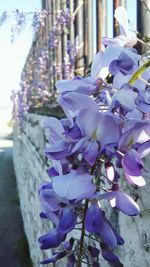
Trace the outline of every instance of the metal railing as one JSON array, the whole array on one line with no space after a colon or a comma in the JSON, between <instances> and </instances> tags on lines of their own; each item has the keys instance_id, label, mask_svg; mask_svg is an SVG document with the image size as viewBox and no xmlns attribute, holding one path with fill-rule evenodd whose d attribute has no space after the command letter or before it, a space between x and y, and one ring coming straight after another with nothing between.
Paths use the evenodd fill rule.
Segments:
<instances>
[{"instance_id":1,"label":"metal railing","mask_svg":"<svg viewBox=\"0 0 150 267\"><path fill-rule=\"evenodd\" d=\"M55 92L55 82L60 79L71 78L78 75L84 76L89 73L92 60L97 51L102 50L102 37L107 36L111 37L110 32L114 36L118 34L118 26L116 22L113 18L114 9L119 5L126 6L126 0L68 0L42 0L42 8L47 11L47 15L45 19L45 28L41 27L41 28L35 37L34 43L29 54L29 57L33 57L34 62L39 55L39 50L43 47L48 50L49 62L46 72L49 77L49 86L51 93ZM32 74L34 77L34 64L32 64ZM110 9L112 10L112 16L109 17ZM64 18L64 22L60 20Z\"/></svg>"}]
</instances>

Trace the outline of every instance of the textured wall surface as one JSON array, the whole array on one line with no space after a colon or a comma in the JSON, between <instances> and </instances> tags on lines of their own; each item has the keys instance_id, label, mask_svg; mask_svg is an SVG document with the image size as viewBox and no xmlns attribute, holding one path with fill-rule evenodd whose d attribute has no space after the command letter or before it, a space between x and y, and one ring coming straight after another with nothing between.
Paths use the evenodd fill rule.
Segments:
<instances>
[{"instance_id":1,"label":"textured wall surface","mask_svg":"<svg viewBox=\"0 0 150 267\"><path fill-rule=\"evenodd\" d=\"M128 266L137 267L143 266L146 267L150 267L150 170L145 174L144 172L144 177L146 181L146 186L136 189L130 186L128 189L126 184L124 187L126 192L136 200L140 208L141 213L140 216L129 217L119 212L118 222L120 233L124 238L125 242L124 246L120 250L120 254L125 267L130 267ZM146 169L150 169L150 161L147 157L144 161Z\"/></svg>"},{"instance_id":2,"label":"textured wall surface","mask_svg":"<svg viewBox=\"0 0 150 267\"><path fill-rule=\"evenodd\" d=\"M43 151L44 147L44 132L40 126L42 117L34 115L30 115L24 123L24 133L14 136L14 152L13 157L17 180L21 209L23 217L25 231L28 239L30 251L31 258L33 262L33 266L36 267L40 266L40 262L44 257L44 255L40 249L37 238L48 231L49 225L37 215L40 213L40 203L38 197L38 190L42 182L48 181L48 177L46 171L45 160Z\"/></svg>"},{"instance_id":3,"label":"textured wall surface","mask_svg":"<svg viewBox=\"0 0 150 267\"><path fill-rule=\"evenodd\" d=\"M22 212L24 223L25 231L29 242L30 252L34 267L39 267L42 259L49 255L49 253L42 252L39 248L38 237L48 232L48 229L52 227L46 220L42 221L38 215L40 211L40 203L38 197L38 189L42 183L49 180L46 170L47 168L46 160L43 152L45 144L45 135L41 125L44 118L43 116L29 114L24 124L24 132L20 135L14 135L14 162L17 180ZM125 267L141 267L139 266L150 267L150 192L150 176L147 172L147 186L141 189L129 188L125 188L131 196L134 195L134 197L137 201L141 210L141 216L129 217L121 213L113 219L126 243L117 252L121 257L121 261L123 262ZM60 262L56 265L59 267L67 266L64 262ZM103 267L109 266L105 263L101 263ZM145 163L148 169L148 159Z\"/></svg>"}]
</instances>

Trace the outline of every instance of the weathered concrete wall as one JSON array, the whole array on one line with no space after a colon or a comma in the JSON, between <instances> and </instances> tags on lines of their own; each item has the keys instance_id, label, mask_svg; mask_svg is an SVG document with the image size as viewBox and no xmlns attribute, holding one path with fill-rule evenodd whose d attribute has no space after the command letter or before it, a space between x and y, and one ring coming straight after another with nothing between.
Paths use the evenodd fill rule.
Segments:
<instances>
[{"instance_id":1,"label":"weathered concrete wall","mask_svg":"<svg viewBox=\"0 0 150 267\"><path fill-rule=\"evenodd\" d=\"M123 214L119 212L118 223L119 227L121 236L123 236L125 240L125 244L119 251L123 262L125 267L133 266L134 267L138 267L142 266L146 267L150 267L150 173L149 171L145 174L144 172L144 177L146 181L146 186L136 189L130 186L125 185L124 187L126 192L136 200L140 208L141 213L140 216L130 217ZM150 170L150 162L149 158L145 158L145 167Z\"/></svg>"},{"instance_id":2,"label":"weathered concrete wall","mask_svg":"<svg viewBox=\"0 0 150 267\"><path fill-rule=\"evenodd\" d=\"M47 167L46 163L46 159L43 152L45 144L45 135L41 125L45 117L42 116L30 114L24 122L24 131L20 136L14 135L14 162L20 198L25 230L29 242L30 252L34 267L40 267L40 262L47 254L49 257L49 252L42 252L39 248L37 238L43 234L48 232L48 229L52 227L46 220L42 220L38 215L40 211L40 203L38 197L38 190L42 182L49 181L49 178L46 171ZM125 267L140 267L141 265L145 267L150 267L150 192L150 178L148 173L146 178L147 182L147 186L141 189L127 188L128 192L136 198L141 210L141 216L132 217L132 218L120 213L117 217L116 226L117 224L121 234L124 237L126 244L116 253L121 255L121 260L124 264ZM66 267L66 263L61 262L56 265L59 267ZM105 263L102 263L103 267L109 266ZM148 168L148 159L146 162Z\"/></svg>"},{"instance_id":3,"label":"weathered concrete wall","mask_svg":"<svg viewBox=\"0 0 150 267\"><path fill-rule=\"evenodd\" d=\"M37 240L42 234L47 233L50 226L46 221L41 219L38 215L40 212L40 203L38 197L38 190L42 182L48 181L48 177L46 172L45 159L43 151L44 147L44 133L40 125L41 125L42 116L30 115L24 123L24 132L20 135L14 135L14 151L13 157L17 180L21 208L24 224L24 226L27 237L29 243L30 253L33 264L34 267L40 266L40 262L44 257L44 253L40 250L39 245Z\"/></svg>"}]
</instances>

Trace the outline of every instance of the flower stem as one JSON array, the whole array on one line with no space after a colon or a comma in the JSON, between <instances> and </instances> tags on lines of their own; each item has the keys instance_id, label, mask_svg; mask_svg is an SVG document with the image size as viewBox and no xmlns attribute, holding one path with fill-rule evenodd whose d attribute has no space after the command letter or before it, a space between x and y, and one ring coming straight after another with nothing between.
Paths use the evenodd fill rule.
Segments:
<instances>
[{"instance_id":1,"label":"flower stem","mask_svg":"<svg viewBox=\"0 0 150 267\"><path fill-rule=\"evenodd\" d=\"M84 243L85 229L85 220L86 212L88 208L89 200L86 199L85 202L84 206L83 219L82 224L81 235L80 242L79 253L78 257L77 266L75 267L82 267L82 259L83 247ZM95 166L97 166L95 165L93 166L92 167L90 173L92 176L95 170Z\"/></svg>"},{"instance_id":2,"label":"flower stem","mask_svg":"<svg viewBox=\"0 0 150 267\"><path fill-rule=\"evenodd\" d=\"M81 267L82 265L81 266L82 262L81 264L82 258L83 246L84 242L85 230L85 224L84 224L86 212L88 208L88 200L86 200L85 203L83 216L83 220L81 234L80 243L79 254L78 258L77 267Z\"/></svg>"},{"instance_id":3,"label":"flower stem","mask_svg":"<svg viewBox=\"0 0 150 267\"><path fill-rule=\"evenodd\" d=\"M143 66L136 71L131 78L128 83L130 85L131 85L140 77L138 76L142 76L141 75L150 65L150 60L148 61L144 64L143 65Z\"/></svg>"}]
</instances>

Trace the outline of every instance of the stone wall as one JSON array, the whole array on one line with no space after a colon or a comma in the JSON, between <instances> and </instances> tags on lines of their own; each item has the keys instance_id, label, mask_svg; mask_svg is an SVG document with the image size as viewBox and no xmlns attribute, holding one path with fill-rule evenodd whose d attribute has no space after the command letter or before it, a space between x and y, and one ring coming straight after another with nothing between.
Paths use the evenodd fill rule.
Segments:
<instances>
[{"instance_id":1,"label":"stone wall","mask_svg":"<svg viewBox=\"0 0 150 267\"><path fill-rule=\"evenodd\" d=\"M147 174L143 174L146 181L146 186L137 189L130 186L130 187L126 185L124 187L126 192L136 200L140 208L141 213L140 216L129 217L121 213L119 214L118 221L119 228L121 236L123 236L125 241L125 245L119 251L123 262L126 267L132 266L133 267L138 267L142 266L146 267L150 267L150 171L148 171ZM149 158L146 158L144 163L147 170L150 170L150 162Z\"/></svg>"},{"instance_id":2,"label":"stone wall","mask_svg":"<svg viewBox=\"0 0 150 267\"><path fill-rule=\"evenodd\" d=\"M33 264L34 267L40 266L40 261L47 255L40 250L38 242L38 237L47 232L50 225L39 217L40 209L40 204L38 196L38 190L42 182L49 180L46 170L45 159L43 151L44 149L44 133L41 124L43 117L38 115L29 115L24 123L24 132L20 134L14 135L14 143L13 156L16 175L19 194L20 199L20 203L24 224L24 226L28 241L29 245L30 253Z\"/></svg>"},{"instance_id":3,"label":"stone wall","mask_svg":"<svg viewBox=\"0 0 150 267\"><path fill-rule=\"evenodd\" d=\"M46 171L47 168L46 159L43 152L45 144L45 134L41 125L45 117L34 114L29 114L24 122L24 132L19 135L14 135L14 163L16 174L21 207L25 231L28 239L31 257L34 267L40 267L40 260L44 259L47 256L49 256L49 252L42 252L39 248L38 237L48 232L48 229L52 227L46 220L42 220L38 215L40 211L40 203L38 197L38 190L42 182L49 181L49 178ZM132 218L120 213L115 218L115 223L126 242L124 246L116 252L121 255L121 260L124 264L125 267L138 267L142 266L146 267L150 267L150 192L150 180L149 173L146 174L147 186L141 189L133 189L127 188L128 192L136 198L141 210L141 216L132 217ZM60 267L66 266L66 263L61 262L56 265ZM103 262L101 266L105 267L109 265ZM146 162L148 168L148 159Z\"/></svg>"}]
</instances>

